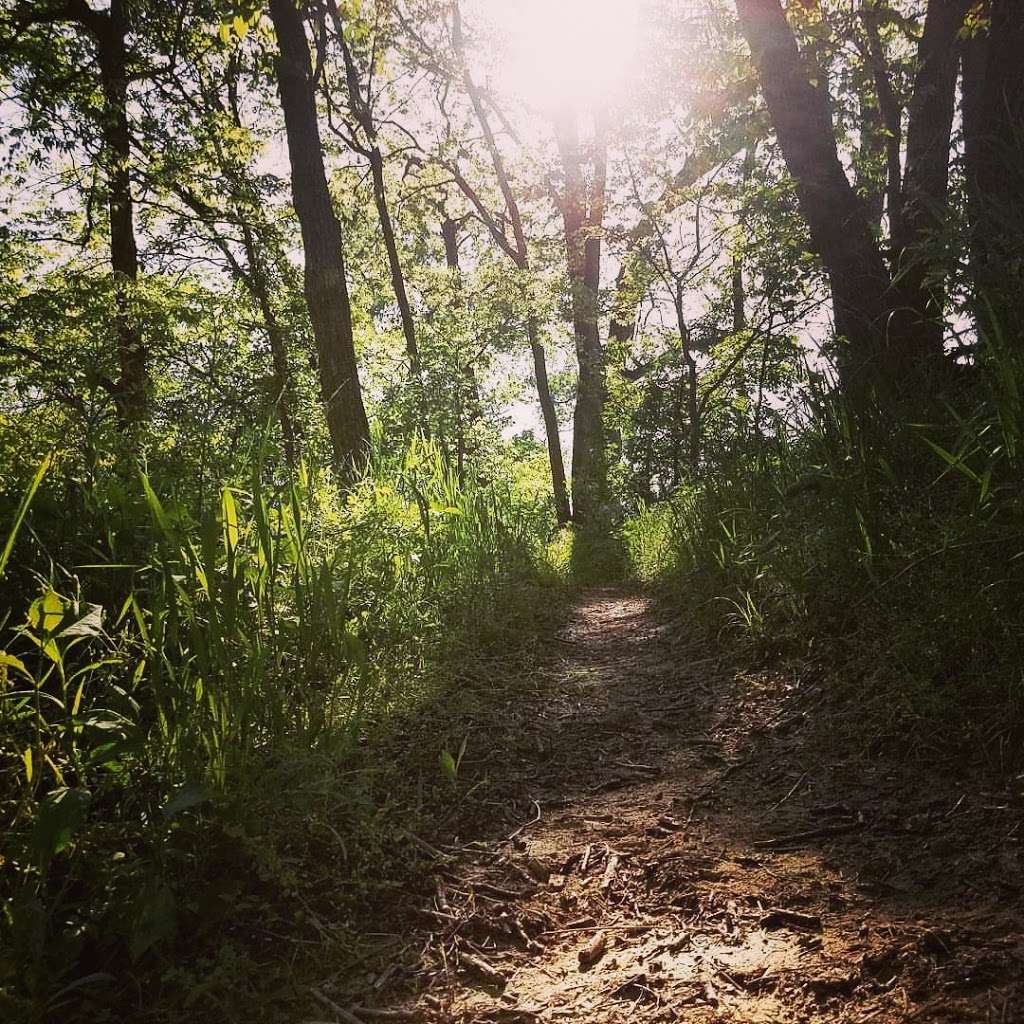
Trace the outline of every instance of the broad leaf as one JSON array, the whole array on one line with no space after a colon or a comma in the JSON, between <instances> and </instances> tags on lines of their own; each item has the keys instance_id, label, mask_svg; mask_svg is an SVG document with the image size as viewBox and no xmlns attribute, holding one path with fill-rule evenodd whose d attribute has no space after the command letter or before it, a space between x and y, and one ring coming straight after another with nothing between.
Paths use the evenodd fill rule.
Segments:
<instances>
[{"instance_id":1,"label":"broad leaf","mask_svg":"<svg viewBox=\"0 0 1024 1024\"><path fill-rule=\"evenodd\" d=\"M32 834L32 845L41 866L45 868L55 855L67 848L75 834L85 821L91 801L91 793L83 788L69 788L63 787L50 792L40 805Z\"/></svg>"}]
</instances>

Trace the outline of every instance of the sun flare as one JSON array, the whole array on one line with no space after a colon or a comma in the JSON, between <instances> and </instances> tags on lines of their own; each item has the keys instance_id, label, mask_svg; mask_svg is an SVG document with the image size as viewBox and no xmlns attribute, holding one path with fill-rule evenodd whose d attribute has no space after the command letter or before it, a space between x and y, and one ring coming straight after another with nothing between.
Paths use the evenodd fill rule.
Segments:
<instances>
[{"instance_id":1,"label":"sun flare","mask_svg":"<svg viewBox=\"0 0 1024 1024\"><path fill-rule=\"evenodd\" d=\"M495 72L500 88L518 95L531 105L545 107L563 105L584 106L608 102L625 86L635 59L637 28L637 3L619 0L483 0L504 46Z\"/></svg>"}]
</instances>

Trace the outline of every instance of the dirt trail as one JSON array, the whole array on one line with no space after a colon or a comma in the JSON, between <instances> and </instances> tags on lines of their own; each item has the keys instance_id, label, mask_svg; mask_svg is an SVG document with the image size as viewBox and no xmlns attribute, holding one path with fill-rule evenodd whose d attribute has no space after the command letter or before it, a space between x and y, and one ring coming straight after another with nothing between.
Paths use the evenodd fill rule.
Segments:
<instances>
[{"instance_id":1,"label":"dirt trail","mask_svg":"<svg viewBox=\"0 0 1024 1024\"><path fill-rule=\"evenodd\" d=\"M851 752L849 711L836 711L822 682L795 674L738 676L698 649L644 597L607 590L587 593L543 656L539 687L476 722L465 772L504 780L488 798L493 818L461 823L459 835L433 839L436 868L429 895L413 900L401 940L404 954L319 994L346 1018L508 1022L577 1021L797 1022L1024 1021L1021 806L1010 791L985 792L929 769Z\"/></svg>"}]
</instances>

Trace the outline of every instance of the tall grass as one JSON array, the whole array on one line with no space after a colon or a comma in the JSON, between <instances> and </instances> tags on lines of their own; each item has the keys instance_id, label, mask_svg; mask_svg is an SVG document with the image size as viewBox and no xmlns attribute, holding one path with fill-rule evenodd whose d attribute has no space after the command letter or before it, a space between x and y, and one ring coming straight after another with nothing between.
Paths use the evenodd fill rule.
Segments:
<instances>
[{"instance_id":1,"label":"tall grass","mask_svg":"<svg viewBox=\"0 0 1024 1024\"><path fill-rule=\"evenodd\" d=\"M148 559L132 568L130 588L112 605L90 604L88 580L103 574L100 565L39 575L37 596L0 639L0 874L4 904L0 925L0 987L10 1006L42 1019L87 986L107 981L112 957L142 958L174 936L202 861L199 831L182 844L197 812L286 778L297 784L288 762L306 765L318 757L336 765L358 748L371 724L425 696L431 663L460 635L507 629L518 613L515 587L537 575L547 513L517 501L503 484L460 486L435 448L417 440L402 458L379 464L341 500L329 474L306 467L274 489L255 468L249 480L224 486L215 504L195 516L145 475L138 482L150 520L140 526ZM4 548L2 570L45 465L31 486Z\"/></svg>"},{"instance_id":2,"label":"tall grass","mask_svg":"<svg viewBox=\"0 0 1024 1024\"><path fill-rule=\"evenodd\" d=\"M814 661L878 714L876 725L901 738L912 728L925 744L983 753L995 767L1007 768L1024 761L1024 616L1018 596L1024 583L1024 508L1021 387L1024 371L1016 356L995 345L965 378L960 399L938 422L913 424L887 441L866 437L839 394L808 389L799 421L781 428L776 436L733 455L669 501L632 517L623 530L635 576L655 580L674 604L711 638L729 638L755 660L783 657Z\"/></svg>"}]
</instances>

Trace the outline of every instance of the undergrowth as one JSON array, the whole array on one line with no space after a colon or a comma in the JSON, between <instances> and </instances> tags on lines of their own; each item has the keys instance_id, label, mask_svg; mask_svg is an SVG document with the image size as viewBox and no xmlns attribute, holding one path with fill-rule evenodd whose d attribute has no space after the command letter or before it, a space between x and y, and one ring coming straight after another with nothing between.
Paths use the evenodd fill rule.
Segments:
<instances>
[{"instance_id":1,"label":"undergrowth","mask_svg":"<svg viewBox=\"0 0 1024 1024\"><path fill-rule=\"evenodd\" d=\"M934 756L979 758L997 773L1019 768L1024 760L1024 618L1019 597L1024 581L1024 490L1021 486L1024 367L997 352L975 374L976 412L950 408L945 424L919 423L883 441L867 441L839 396L809 390L798 422L732 456L668 500L640 510L621 529L634 577L656 584L668 603L682 611L687 627L759 664L798 662L825 674L835 694L853 702L866 735Z\"/></svg>"},{"instance_id":2,"label":"undergrowth","mask_svg":"<svg viewBox=\"0 0 1024 1024\"><path fill-rule=\"evenodd\" d=\"M398 794L394 765L382 761L380 736L450 689L457 666L497 643L512 649L540 610L557 605L561 582L543 558L549 514L502 483L460 483L432 446L417 441L402 459L378 464L342 500L329 474L305 466L292 479L269 485L261 473L224 485L213 507L192 510L143 473L136 482L149 519L131 546L146 556L135 564L49 565L35 574L35 595L8 611L0 645L0 810L4 826L0 849L0 1008L5 1019L114 1019L146 989L137 1019L179 1009L194 1018L256 998L272 1004L281 975L267 966L295 949L274 952L276 930L343 946L346 901L365 903L400 881L416 851L407 836L438 794ZM421 738L441 799L458 769L458 747L441 735ZM0 559L1 577L37 489L52 469L47 459L23 498Z\"/></svg>"}]
</instances>

